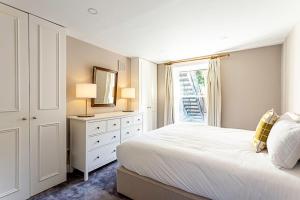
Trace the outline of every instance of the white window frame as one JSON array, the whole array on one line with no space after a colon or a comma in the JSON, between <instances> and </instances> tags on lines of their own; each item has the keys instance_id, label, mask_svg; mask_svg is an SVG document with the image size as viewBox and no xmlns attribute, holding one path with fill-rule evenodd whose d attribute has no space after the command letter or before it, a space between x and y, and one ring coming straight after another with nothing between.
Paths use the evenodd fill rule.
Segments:
<instances>
[{"instance_id":1,"label":"white window frame","mask_svg":"<svg viewBox=\"0 0 300 200\"><path fill-rule=\"evenodd\" d=\"M183 71L205 70L208 70L208 66L209 62L208 60L201 60L203 61L192 62L175 64L172 66L173 82L173 86L174 104L174 123L178 123L182 122L180 120L179 107L176 105L179 105L180 98L178 98L180 95L180 89L179 82L180 81L176 80L179 76L179 73ZM191 123L199 123L197 122L188 122Z\"/></svg>"}]
</instances>

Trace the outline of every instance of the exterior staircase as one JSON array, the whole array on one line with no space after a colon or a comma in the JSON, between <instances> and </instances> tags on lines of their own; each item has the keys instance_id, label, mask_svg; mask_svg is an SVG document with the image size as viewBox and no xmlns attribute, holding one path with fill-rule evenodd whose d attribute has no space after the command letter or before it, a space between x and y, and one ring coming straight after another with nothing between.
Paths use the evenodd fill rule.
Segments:
<instances>
[{"instance_id":1,"label":"exterior staircase","mask_svg":"<svg viewBox=\"0 0 300 200\"><path fill-rule=\"evenodd\" d=\"M196 82L194 84L195 77L193 77L193 74L187 71L188 72L180 72L179 77L181 93L181 97L182 97L181 101L184 113L187 121L202 121L204 120L204 116L206 112L205 107L204 99L199 96L199 87Z\"/></svg>"}]
</instances>

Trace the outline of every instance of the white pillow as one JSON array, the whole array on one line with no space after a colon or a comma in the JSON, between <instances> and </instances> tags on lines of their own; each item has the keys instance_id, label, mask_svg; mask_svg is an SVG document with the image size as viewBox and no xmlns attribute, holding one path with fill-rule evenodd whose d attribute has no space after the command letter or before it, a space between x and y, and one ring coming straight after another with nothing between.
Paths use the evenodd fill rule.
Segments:
<instances>
[{"instance_id":1,"label":"white pillow","mask_svg":"<svg viewBox=\"0 0 300 200\"><path fill-rule=\"evenodd\" d=\"M293 120L297 122L300 122L300 115L297 114L292 112L288 112L284 115L287 115Z\"/></svg>"},{"instance_id":2,"label":"white pillow","mask_svg":"<svg viewBox=\"0 0 300 200\"><path fill-rule=\"evenodd\" d=\"M271 130L267 142L267 146L269 155L272 163L276 166L280 168L285 168L290 169L294 167L300 158L300 125L299 121L295 121L290 115L291 114L287 113L282 115L274 125Z\"/></svg>"}]
</instances>

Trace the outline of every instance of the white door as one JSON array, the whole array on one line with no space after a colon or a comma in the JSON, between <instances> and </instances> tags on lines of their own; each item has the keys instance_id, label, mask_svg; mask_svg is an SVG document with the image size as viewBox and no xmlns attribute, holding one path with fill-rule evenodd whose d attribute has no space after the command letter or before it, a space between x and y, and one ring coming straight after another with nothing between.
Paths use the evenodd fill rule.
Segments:
<instances>
[{"instance_id":1,"label":"white door","mask_svg":"<svg viewBox=\"0 0 300 200\"><path fill-rule=\"evenodd\" d=\"M140 60L141 69L140 67L142 79L141 80L141 101L144 119L144 126L143 124L144 131L152 131L150 130L156 129L156 114L157 84L157 65L148 61L144 60Z\"/></svg>"},{"instance_id":2,"label":"white door","mask_svg":"<svg viewBox=\"0 0 300 200\"><path fill-rule=\"evenodd\" d=\"M140 61L140 65L141 87L141 104L143 115L143 128L144 132L146 132L152 130L152 115L150 111L151 109L151 94L149 90L149 86L151 85L151 74L149 74L150 70L149 71L149 67L146 61L141 59Z\"/></svg>"},{"instance_id":3,"label":"white door","mask_svg":"<svg viewBox=\"0 0 300 200\"><path fill-rule=\"evenodd\" d=\"M42 191L60 183L66 180L66 90L66 63L65 59L66 49L66 36L63 28L52 23L30 15L29 17L30 53L30 113L31 117L30 124L30 152L31 174L31 195L34 195Z\"/></svg>"},{"instance_id":4,"label":"white door","mask_svg":"<svg viewBox=\"0 0 300 200\"><path fill-rule=\"evenodd\" d=\"M151 84L150 89L151 87L151 110L152 126L152 130L156 129L157 127L157 65L153 63L150 63L151 75Z\"/></svg>"},{"instance_id":5,"label":"white door","mask_svg":"<svg viewBox=\"0 0 300 200\"><path fill-rule=\"evenodd\" d=\"M17 200L29 198L29 76L28 53L28 15L20 11L4 5L0 4L0 92L0 200Z\"/></svg>"}]
</instances>

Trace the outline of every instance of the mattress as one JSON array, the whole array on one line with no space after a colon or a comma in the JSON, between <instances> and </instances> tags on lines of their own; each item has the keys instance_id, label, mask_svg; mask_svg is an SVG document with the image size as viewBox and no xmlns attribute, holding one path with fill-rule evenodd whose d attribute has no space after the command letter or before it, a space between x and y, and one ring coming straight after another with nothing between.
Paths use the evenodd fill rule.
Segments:
<instances>
[{"instance_id":1,"label":"mattress","mask_svg":"<svg viewBox=\"0 0 300 200\"><path fill-rule=\"evenodd\" d=\"M293 170L285 170L276 168L269 160L267 152L256 153L251 143L254 132L245 130L220 128L188 123L169 125L168 126L149 132L123 143L117 147L117 157L120 165L138 174L197 195L217 200L251 199L274 200L300 199L300 167L299 163Z\"/></svg>"}]
</instances>

